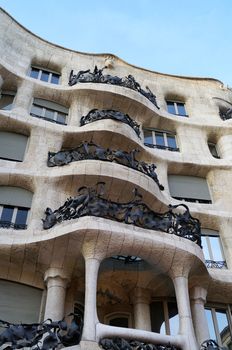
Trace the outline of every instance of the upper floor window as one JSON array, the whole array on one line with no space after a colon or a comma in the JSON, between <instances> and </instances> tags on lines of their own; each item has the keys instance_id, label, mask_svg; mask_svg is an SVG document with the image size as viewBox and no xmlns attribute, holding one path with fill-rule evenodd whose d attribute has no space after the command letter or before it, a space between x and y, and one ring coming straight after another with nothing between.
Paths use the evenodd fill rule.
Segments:
<instances>
[{"instance_id":1,"label":"upper floor window","mask_svg":"<svg viewBox=\"0 0 232 350\"><path fill-rule=\"evenodd\" d=\"M181 200L189 202L202 203L208 204L212 203L211 197L206 179L198 177L192 176L172 175L168 176L169 187L170 193L172 197L178 200Z\"/></svg>"},{"instance_id":2,"label":"upper floor window","mask_svg":"<svg viewBox=\"0 0 232 350\"><path fill-rule=\"evenodd\" d=\"M206 262L206 266L209 268L225 268L227 267L223 251L222 245L220 240L219 233L216 231L208 229L202 229L202 243L203 251Z\"/></svg>"},{"instance_id":3,"label":"upper floor window","mask_svg":"<svg viewBox=\"0 0 232 350\"><path fill-rule=\"evenodd\" d=\"M170 114L172 114L187 117L186 111L185 108L185 104L182 102L168 101L168 100L166 101L167 105L167 109Z\"/></svg>"},{"instance_id":4,"label":"upper floor window","mask_svg":"<svg viewBox=\"0 0 232 350\"><path fill-rule=\"evenodd\" d=\"M220 157L217 150L216 144L209 142L208 141L208 145L211 155L215 158L220 159Z\"/></svg>"},{"instance_id":5,"label":"upper floor window","mask_svg":"<svg viewBox=\"0 0 232 350\"><path fill-rule=\"evenodd\" d=\"M223 345L223 349L232 349L232 330L231 323L232 325L231 312L231 307L228 305L218 305L214 307L206 306L205 310L210 336L211 339L216 341L221 348Z\"/></svg>"},{"instance_id":6,"label":"upper floor window","mask_svg":"<svg viewBox=\"0 0 232 350\"><path fill-rule=\"evenodd\" d=\"M41 118L55 123L60 124L66 125L66 120L68 113L68 108L65 107L59 104L47 100L36 98L35 97L32 105L30 114L35 117Z\"/></svg>"},{"instance_id":7,"label":"upper floor window","mask_svg":"<svg viewBox=\"0 0 232 350\"><path fill-rule=\"evenodd\" d=\"M0 95L0 109L5 110L11 110L13 105L14 98L16 93L13 91L2 91L2 93Z\"/></svg>"},{"instance_id":8,"label":"upper floor window","mask_svg":"<svg viewBox=\"0 0 232 350\"><path fill-rule=\"evenodd\" d=\"M175 151L179 151L179 150L178 146L177 148L176 135L171 133L167 131L154 130L150 129L145 129L144 132L144 144L147 146L161 149L166 150Z\"/></svg>"},{"instance_id":9,"label":"upper floor window","mask_svg":"<svg viewBox=\"0 0 232 350\"><path fill-rule=\"evenodd\" d=\"M30 77L46 82L54 84L59 84L60 76L61 75L57 73L52 71L43 69L44 68L34 67L32 65L30 72Z\"/></svg>"},{"instance_id":10,"label":"upper floor window","mask_svg":"<svg viewBox=\"0 0 232 350\"><path fill-rule=\"evenodd\" d=\"M25 151L27 146L28 137L24 135L20 134L2 131L0 131L0 159L22 162L24 158Z\"/></svg>"},{"instance_id":11,"label":"upper floor window","mask_svg":"<svg viewBox=\"0 0 232 350\"><path fill-rule=\"evenodd\" d=\"M5 186L0 186L0 228L26 229L27 227L28 214L31 206L32 198L33 194L29 191L22 188L17 187Z\"/></svg>"}]
</instances>

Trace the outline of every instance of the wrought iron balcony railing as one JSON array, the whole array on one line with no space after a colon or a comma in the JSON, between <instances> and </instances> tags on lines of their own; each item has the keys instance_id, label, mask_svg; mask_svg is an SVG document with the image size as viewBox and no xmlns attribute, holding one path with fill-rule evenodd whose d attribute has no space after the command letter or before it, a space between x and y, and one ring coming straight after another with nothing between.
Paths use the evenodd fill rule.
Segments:
<instances>
[{"instance_id":1,"label":"wrought iron balcony railing","mask_svg":"<svg viewBox=\"0 0 232 350\"><path fill-rule=\"evenodd\" d=\"M227 269L227 266L226 261L219 261L209 260L205 260L206 267L209 268L225 269Z\"/></svg>"},{"instance_id":2,"label":"wrought iron balcony railing","mask_svg":"<svg viewBox=\"0 0 232 350\"><path fill-rule=\"evenodd\" d=\"M18 230L23 230L27 229L27 225L25 224L19 224L8 221L4 221L0 220L0 228L12 228Z\"/></svg>"},{"instance_id":3,"label":"wrought iron balcony railing","mask_svg":"<svg viewBox=\"0 0 232 350\"><path fill-rule=\"evenodd\" d=\"M144 145L151 148L155 148L165 150L173 151L178 152L180 151L179 148L175 147L166 146L153 144L145 143L144 144Z\"/></svg>"}]
</instances>

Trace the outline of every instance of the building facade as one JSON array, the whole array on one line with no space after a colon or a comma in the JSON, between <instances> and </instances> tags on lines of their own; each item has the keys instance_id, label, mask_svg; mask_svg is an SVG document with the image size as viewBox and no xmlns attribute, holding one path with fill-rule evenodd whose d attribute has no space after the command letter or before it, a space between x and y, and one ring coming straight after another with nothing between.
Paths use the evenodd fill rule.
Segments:
<instances>
[{"instance_id":1,"label":"building facade","mask_svg":"<svg viewBox=\"0 0 232 350\"><path fill-rule=\"evenodd\" d=\"M80 53L54 45L34 35L1 10L0 15L1 36L0 81L1 96L0 105L0 319L13 323L37 323L49 318L57 322L72 313L82 315L83 327L80 344L75 349L98 349L102 339L115 337L165 346L169 343L181 350L198 350L204 341L211 338L226 349L231 349L232 259L232 199L230 187L232 180L232 124L231 119L232 91L216 79L173 76L150 71L130 65L114 55Z\"/></svg>"}]
</instances>

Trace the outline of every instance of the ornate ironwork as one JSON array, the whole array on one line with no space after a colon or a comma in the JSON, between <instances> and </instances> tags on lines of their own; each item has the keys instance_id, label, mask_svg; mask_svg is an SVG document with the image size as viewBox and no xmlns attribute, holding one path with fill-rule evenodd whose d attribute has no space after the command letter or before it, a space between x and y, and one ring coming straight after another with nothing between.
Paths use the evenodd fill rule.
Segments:
<instances>
[{"instance_id":1,"label":"ornate ironwork","mask_svg":"<svg viewBox=\"0 0 232 350\"><path fill-rule=\"evenodd\" d=\"M138 161L135 156L140 150L135 149L130 152L120 150L116 150L106 149L91 142L82 142L79 146L74 149L68 150L60 151L56 153L50 152L48 154L48 158L47 165L50 167L58 166L62 166L67 164L71 162L88 159L99 160L104 161L115 162L141 172L146 175L152 178L157 184L160 190L163 191L164 189L163 185L160 184L158 177L155 171L156 167L154 164L148 164L143 161Z\"/></svg>"},{"instance_id":2,"label":"ornate ironwork","mask_svg":"<svg viewBox=\"0 0 232 350\"><path fill-rule=\"evenodd\" d=\"M151 148L155 148L165 150L174 151L179 152L179 148L175 147L166 146L153 144L145 143L144 144L144 145Z\"/></svg>"},{"instance_id":3,"label":"ornate ironwork","mask_svg":"<svg viewBox=\"0 0 232 350\"><path fill-rule=\"evenodd\" d=\"M179 236L190 240L201 246L201 234L200 223L198 219L192 217L187 206L183 204L173 206L169 204L169 211L162 213L157 213L151 210L146 204L142 202L142 195L139 194L137 188L133 189L134 197L129 203L117 203L104 198L104 187L105 183L99 182L95 188L91 188L83 187L79 188L77 196L68 198L64 204L53 212L50 207L45 210L46 217L43 221L43 228L48 229L52 227L57 223L67 220L79 218L85 216L95 216L126 223L127 224L132 224L139 227L152 230L156 230ZM175 209L181 207L185 209L184 213L176 213Z\"/></svg>"},{"instance_id":4,"label":"ornate ironwork","mask_svg":"<svg viewBox=\"0 0 232 350\"><path fill-rule=\"evenodd\" d=\"M143 260L139 257L137 256L129 256L119 255L115 255L117 256L113 256L110 258L115 259L121 261L122 261L126 264L137 263L139 263Z\"/></svg>"},{"instance_id":5,"label":"ornate ironwork","mask_svg":"<svg viewBox=\"0 0 232 350\"><path fill-rule=\"evenodd\" d=\"M27 229L27 225L25 224L19 224L13 223L9 221L4 221L0 220L0 228L12 228L18 230L22 230Z\"/></svg>"},{"instance_id":6,"label":"ornate ironwork","mask_svg":"<svg viewBox=\"0 0 232 350\"><path fill-rule=\"evenodd\" d=\"M209 260L205 260L206 267L209 268L225 269L227 268L227 266L226 261L219 261Z\"/></svg>"},{"instance_id":7,"label":"ornate ironwork","mask_svg":"<svg viewBox=\"0 0 232 350\"><path fill-rule=\"evenodd\" d=\"M232 108L229 108L225 110L220 110L219 113L221 119L223 120L227 120L232 118Z\"/></svg>"},{"instance_id":8,"label":"ornate ironwork","mask_svg":"<svg viewBox=\"0 0 232 350\"><path fill-rule=\"evenodd\" d=\"M82 320L80 315L69 314L68 316L75 316L69 325L64 320L57 321L53 321L50 319L40 323L26 324L14 324L1 320L0 321L0 326L6 329L0 334L0 348L3 344L8 346L4 349L16 349L27 348L39 350L45 350L54 349L61 345L65 346L70 346L77 345L80 341L82 329ZM79 319L79 325L76 320L77 316Z\"/></svg>"},{"instance_id":9,"label":"ornate ironwork","mask_svg":"<svg viewBox=\"0 0 232 350\"><path fill-rule=\"evenodd\" d=\"M71 70L69 78L69 85L72 86L78 83L102 83L116 85L121 86L137 91L144 96L149 100L159 109L156 101L156 97L151 91L147 85L145 90L143 90L140 85L131 74L123 78L117 76L113 76L109 74L104 75L102 71L108 67L104 67L99 70L96 65L92 73L90 69L86 70L80 70L77 74L73 74L73 70Z\"/></svg>"},{"instance_id":10,"label":"ornate ironwork","mask_svg":"<svg viewBox=\"0 0 232 350\"><path fill-rule=\"evenodd\" d=\"M162 345L147 343L142 342L135 340L126 340L122 338L116 337L114 338L104 338L100 340L99 345L105 350L180 350L180 349L174 346L169 343L168 345Z\"/></svg>"},{"instance_id":11,"label":"ornate ironwork","mask_svg":"<svg viewBox=\"0 0 232 350\"><path fill-rule=\"evenodd\" d=\"M125 114L119 111L108 109L101 109L103 110L96 109L92 109L86 116L82 116L80 122L80 126L82 126L99 120L106 119L112 119L117 121L122 122L130 126L135 132L138 136L140 139L140 128L139 124L132 119L128 114Z\"/></svg>"},{"instance_id":12,"label":"ornate ironwork","mask_svg":"<svg viewBox=\"0 0 232 350\"><path fill-rule=\"evenodd\" d=\"M205 341L201 344L200 350L225 350L228 348L222 347L221 347L216 343L217 342L211 339L209 339Z\"/></svg>"}]
</instances>

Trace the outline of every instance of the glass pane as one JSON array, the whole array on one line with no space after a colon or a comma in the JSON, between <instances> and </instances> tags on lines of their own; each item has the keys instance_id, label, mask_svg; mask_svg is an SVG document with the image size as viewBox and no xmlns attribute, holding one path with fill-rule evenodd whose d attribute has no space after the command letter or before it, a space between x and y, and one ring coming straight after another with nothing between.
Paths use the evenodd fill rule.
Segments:
<instances>
[{"instance_id":1,"label":"glass pane","mask_svg":"<svg viewBox=\"0 0 232 350\"><path fill-rule=\"evenodd\" d=\"M216 335L213 322L211 310L207 309L205 309L205 312L207 320L208 327L210 335L210 339L217 341L216 340Z\"/></svg>"},{"instance_id":2,"label":"glass pane","mask_svg":"<svg viewBox=\"0 0 232 350\"><path fill-rule=\"evenodd\" d=\"M179 103L175 104L177 105L178 114L181 115L185 116L186 114L185 107L183 103Z\"/></svg>"},{"instance_id":3,"label":"glass pane","mask_svg":"<svg viewBox=\"0 0 232 350\"><path fill-rule=\"evenodd\" d=\"M213 256L213 260L218 261L223 261L225 260L222 254L221 249L220 242L220 238L218 237L209 237L210 239L210 243Z\"/></svg>"},{"instance_id":4,"label":"glass pane","mask_svg":"<svg viewBox=\"0 0 232 350\"><path fill-rule=\"evenodd\" d=\"M205 236L202 236L202 244L204 256L206 260L212 260L211 256L210 258L209 248L208 250L207 240Z\"/></svg>"},{"instance_id":5,"label":"glass pane","mask_svg":"<svg viewBox=\"0 0 232 350\"><path fill-rule=\"evenodd\" d=\"M208 143L209 149L213 157L218 158L218 153L217 152L216 145L211 143L209 145Z\"/></svg>"},{"instance_id":6,"label":"glass pane","mask_svg":"<svg viewBox=\"0 0 232 350\"><path fill-rule=\"evenodd\" d=\"M124 317L116 317L118 318L111 319L109 323L112 326L127 328L128 328L128 318Z\"/></svg>"},{"instance_id":7,"label":"glass pane","mask_svg":"<svg viewBox=\"0 0 232 350\"><path fill-rule=\"evenodd\" d=\"M43 114L43 108L41 107L36 105L32 105L31 112L31 113L36 115L38 116L42 116Z\"/></svg>"},{"instance_id":8,"label":"glass pane","mask_svg":"<svg viewBox=\"0 0 232 350\"><path fill-rule=\"evenodd\" d=\"M57 113L57 121L63 124L65 124L66 120L66 115L62 113Z\"/></svg>"},{"instance_id":9,"label":"glass pane","mask_svg":"<svg viewBox=\"0 0 232 350\"><path fill-rule=\"evenodd\" d=\"M168 307L169 319L170 331L171 335L174 335L178 334L179 328L179 318L178 311L176 303L172 302L168 302Z\"/></svg>"},{"instance_id":10,"label":"glass pane","mask_svg":"<svg viewBox=\"0 0 232 350\"><path fill-rule=\"evenodd\" d=\"M165 146L164 136L163 133L155 132L156 145L163 146Z\"/></svg>"},{"instance_id":11,"label":"glass pane","mask_svg":"<svg viewBox=\"0 0 232 350\"><path fill-rule=\"evenodd\" d=\"M46 71L42 71L42 72L40 80L47 82L48 82L49 79L49 75L50 73Z\"/></svg>"},{"instance_id":12,"label":"glass pane","mask_svg":"<svg viewBox=\"0 0 232 350\"><path fill-rule=\"evenodd\" d=\"M52 73L51 82L51 83L55 84L59 84L59 77L61 77L57 74Z\"/></svg>"},{"instance_id":13,"label":"glass pane","mask_svg":"<svg viewBox=\"0 0 232 350\"><path fill-rule=\"evenodd\" d=\"M38 79L39 71L39 69L35 68L31 68L30 77L37 79Z\"/></svg>"},{"instance_id":14,"label":"glass pane","mask_svg":"<svg viewBox=\"0 0 232 350\"><path fill-rule=\"evenodd\" d=\"M18 225L25 225L27 220L28 210L27 208L18 208L16 216L15 224Z\"/></svg>"},{"instance_id":15,"label":"glass pane","mask_svg":"<svg viewBox=\"0 0 232 350\"><path fill-rule=\"evenodd\" d=\"M152 302L150 306L151 316L151 322L152 332L160 333L162 334L166 334L165 323L163 306L163 302L159 301L155 302Z\"/></svg>"},{"instance_id":16,"label":"glass pane","mask_svg":"<svg viewBox=\"0 0 232 350\"><path fill-rule=\"evenodd\" d=\"M45 117L52 120L54 119L54 116L55 112L53 110L47 109L45 111Z\"/></svg>"},{"instance_id":17,"label":"glass pane","mask_svg":"<svg viewBox=\"0 0 232 350\"><path fill-rule=\"evenodd\" d=\"M1 221L4 221L11 222L13 214L14 207L10 206L4 206L3 209L1 217Z\"/></svg>"},{"instance_id":18,"label":"glass pane","mask_svg":"<svg viewBox=\"0 0 232 350\"><path fill-rule=\"evenodd\" d=\"M152 131L148 130L144 130L144 143L150 144L154 144L153 143Z\"/></svg>"},{"instance_id":19,"label":"glass pane","mask_svg":"<svg viewBox=\"0 0 232 350\"><path fill-rule=\"evenodd\" d=\"M226 346L231 340L231 336L229 328L228 319L227 320L226 310L220 309L216 309L216 314L218 325L219 330L222 343L223 346Z\"/></svg>"},{"instance_id":20,"label":"glass pane","mask_svg":"<svg viewBox=\"0 0 232 350\"><path fill-rule=\"evenodd\" d=\"M174 102L169 101L165 101L167 102L167 108L168 112L172 114L176 114Z\"/></svg>"},{"instance_id":21,"label":"glass pane","mask_svg":"<svg viewBox=\"0 0 232 350\"><path fill-rule=\"evenodd\" d=\"M6 95L2 94L2 97L0 99L0 109L5 110L10 110L12 109L13 99L14 101L14 96L10 95Z\"/></svg>"},{"instance_id":22,"label":"glass pane","mask_svg":"<svg viewBox=\"0 0 232 350\"><path fill-rule=\"evenodd\" d=\"M168 146L172 148L177 148L175 136L169 135L167 133L167 138Z\"/></svg>"}]
</instances>

